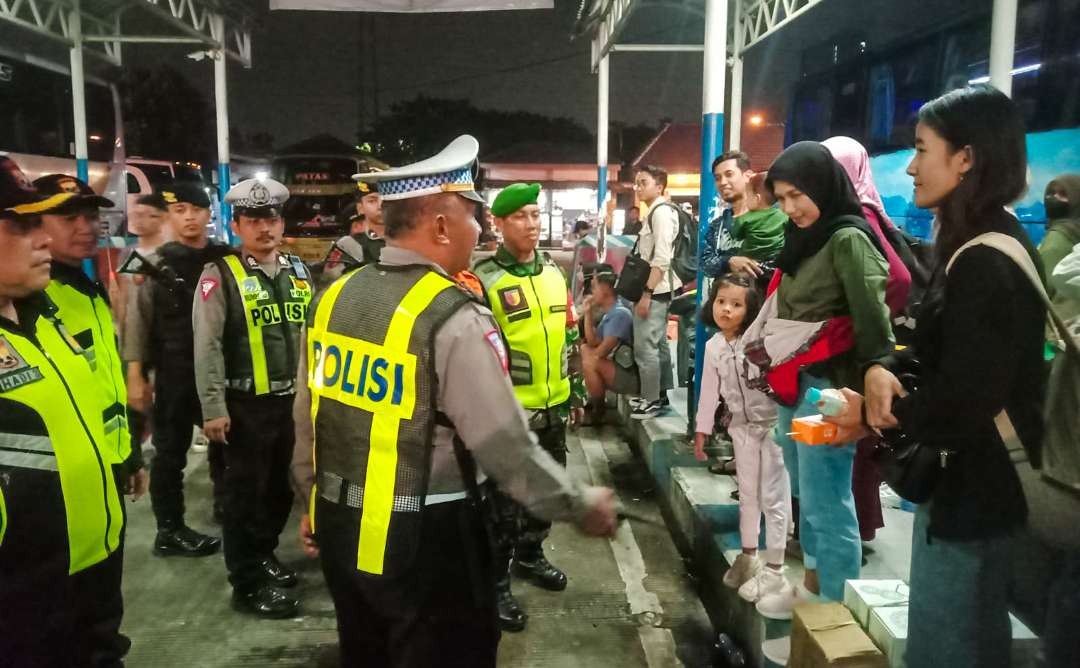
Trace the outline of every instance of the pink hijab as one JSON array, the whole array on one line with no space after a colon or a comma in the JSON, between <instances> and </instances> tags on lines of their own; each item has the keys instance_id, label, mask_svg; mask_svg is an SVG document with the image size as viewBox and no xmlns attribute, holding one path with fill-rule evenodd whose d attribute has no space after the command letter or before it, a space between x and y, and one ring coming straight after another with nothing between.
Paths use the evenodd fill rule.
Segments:
<instances>
[{"instance_id":1,"label":"pink hijab","mask_svg":"<svg viewBox=\"0 0 1080 668\"><path fill-rule=\"evenodd\" d=\"M838 136L827 139L822 143L842 166L852 182L862 204L872 207L889 226L896 227L887 215L883 202L874 182L867 150L857 141L847 136Z\"/></svg>"},{"instance_id":2,"label":"pink hijab","mask_svg":"<svg viewBox=\"0 0 1080 668\"><path fill-rule=\"evenodd\" d=\"M851 180L864 210L864 215L884 248L889 269L889 278L886 289L886 301L893 316L899 314L905 307L910 290L912 278L910 273L890 243L882 227L886 226L895 229L895 225L887 215L879 193L874 183L867 151L860 143L850 137L838 136L827 139L822 143L846 172ZM870 215L871 210L876 216Z\"/></svg>"}]
</instances>

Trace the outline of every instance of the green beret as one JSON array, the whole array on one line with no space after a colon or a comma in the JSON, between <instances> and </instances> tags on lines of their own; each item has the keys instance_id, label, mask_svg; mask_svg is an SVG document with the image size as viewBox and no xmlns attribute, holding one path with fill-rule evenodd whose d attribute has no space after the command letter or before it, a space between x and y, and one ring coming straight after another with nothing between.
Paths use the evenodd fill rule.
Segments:
<instances>
[{"instance_id":1,"label":"green beret","mask_svg":"<svg viewBox=\"0 0 1080 668\"><path fill-rule=\"evenodd\" d=\"M541 185L537 183L531 184L515 183L503 189L495 199L491 206L491 211L494 216L502 218L510 215L527 205L537 203Z\"/></svg>"}]
</instances>

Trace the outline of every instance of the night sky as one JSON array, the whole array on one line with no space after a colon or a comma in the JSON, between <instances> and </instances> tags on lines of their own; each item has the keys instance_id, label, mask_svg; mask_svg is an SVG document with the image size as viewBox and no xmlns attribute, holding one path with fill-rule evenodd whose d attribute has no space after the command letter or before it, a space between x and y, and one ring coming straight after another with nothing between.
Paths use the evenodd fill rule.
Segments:
<instances>
[{"instance_id":1,"label":"night sky","mask_svg":"<svg viewBox=\"0 0 1080 668\"><path fill-rule=\"evenodd\" d=\"M380 14L263 10L253 37L253 67L249 70L230 62L229 91L232 126L245 133L270 132L277 147L326 131L350 142L364 122L371 122L375 108L375 76L380 111L385 114L394 101L424 96L468 99L480 108L529 111L547 115L573 117L595 133L597 96L595 75L590 72L587 40L569 42L578 0L556 0L555 10L422 14ZM678 121L699 121L701 106L701 54L617 54L611 64L611 121L654 124L666 116ZM701 42L701 20L698 16L642 10L634 16L636 26L626 39L648 42ZM213 101L212 65L207 60L197 63L184 57L189 48L156 45L125 48L125 61L147 65L166 62L180 69ZM376 34L374 42L368 38L372 27Z\"/></svg>"}]
</instances>

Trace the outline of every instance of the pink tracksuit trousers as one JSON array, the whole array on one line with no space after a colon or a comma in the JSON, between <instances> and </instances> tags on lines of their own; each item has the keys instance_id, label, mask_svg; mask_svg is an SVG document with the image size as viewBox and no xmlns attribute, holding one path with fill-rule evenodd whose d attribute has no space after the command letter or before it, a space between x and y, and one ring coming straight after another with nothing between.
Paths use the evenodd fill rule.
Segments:
<instances>
[{"instance_id":1,"label":"pink tracksuit trousers","mask_svg":"<svg viewBox=\"0 0 1080 668\"><path fill-rule=\"evenodd\" d=\"M696 432L713 434L715 415L722 399L730 418L727 430L733 442L736 467L736 479L739 492L740 535L743 549L758 549L761 517L765 517L765 549L762 555L767 563L782 564L791 520L790 482L784 463L782 450L773 437L777 416L776 404L765 394L748 386L747 377L757 369L745 359L742 338L728 342L720 332L707 342L696 421Z\"/></svg>"}]
</instances>

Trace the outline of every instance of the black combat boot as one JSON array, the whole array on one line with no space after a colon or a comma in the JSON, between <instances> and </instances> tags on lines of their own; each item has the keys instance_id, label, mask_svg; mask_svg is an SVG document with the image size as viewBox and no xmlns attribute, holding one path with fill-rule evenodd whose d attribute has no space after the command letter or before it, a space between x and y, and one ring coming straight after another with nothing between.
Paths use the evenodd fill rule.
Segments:
<instances>
[{"instance_id":1,"label":"black combat boot","mask_svg":"<svg viewBox=\"0 0 1080 668\"><path fill-rule=\"evenodd\" d=\"M527 580L537 586L550 591L560 591L565 590L567 583L566 575L560 570L548 562L541 549L514 559L512 570L514 574Z\"/></svg>"},{"instance_id":2,"label":"black combat boot","mask_svg":"<svg viewBox=\"0 0 1080 668\"><path fill-rule=\"evenodd\" d=\"M279 588L268 584L261 584L248 589L234 589L232 597L232 604L235 610L249 613L259 617L271 619L281 619L291 617L297 613L299 606L298 600Z\"/></svg>"},{"instance_id":3,"label":"black combat boot","mask_svg":"<svg viewBox=\"0 0 1080 668\"><path fill-rule=\"evenodd\" d=\"M511 592L509 577L496 581L497 609L500 628L504 631L511 632L519 632L525 629L527 616L521 608Z\"/></svg>"},{"instance_id":4,"label":"black combat boot","mask_svg":"<svg viewBox=\"0 0 1080 668\"><path fill-rule=\"evenodd\" d=\"M199 533L180 523L173 525L164 525L159 528L153 546L154 555L165 557L170 556L200 557L212 555L217 552L220 547L221 542L220 538Z\"/></svg>"}]
</instances>

